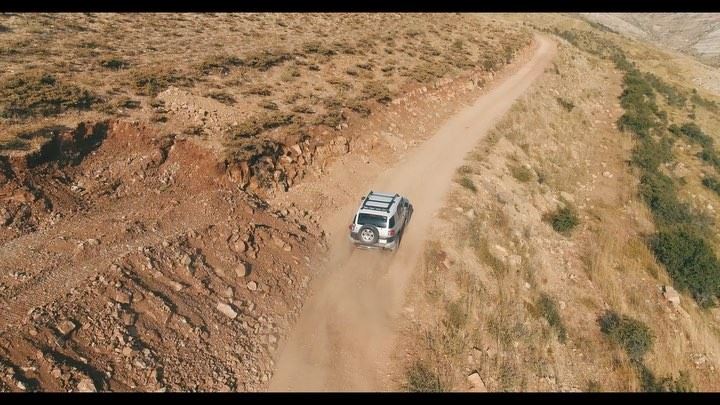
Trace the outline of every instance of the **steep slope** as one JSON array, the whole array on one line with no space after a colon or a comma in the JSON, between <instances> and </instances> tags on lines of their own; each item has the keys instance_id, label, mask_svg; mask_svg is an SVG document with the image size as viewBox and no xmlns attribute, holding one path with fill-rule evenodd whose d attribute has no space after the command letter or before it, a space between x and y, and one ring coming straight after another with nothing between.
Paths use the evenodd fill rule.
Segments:
<instances>
[{"instance_id":1,"label":"steep slope","mask_svg":"<svg viewBox=\"0 0 720 405\"><path fill-rule=\"evenodd\" d=\"M510 112L489 139L470 154L465 165L458 169L456 182L444 214L432 224L437 236L428 244L405 308L404 338L395 346L395 388L414 391L465 390L480 391L676 391L689 390L716 391L720 361L720 310L710 306L698 291L716 296L717 267L707 250L695 256L691 244L676 248L675 253L686 258L687 274L658 253L657 234L667 230L657 209L670 201L649 200L649 184L641 162L659 161L662 173L670 173L681 201L706 218L715 218L716 196L697 187L712 169L713 162L699 157L700 144L690 147L683 138L697 139L712 146L703 136L689 130L679 131L671 154L647 146L659 144L671 124L697 119L714 139L714 96L700 97L687 87L677 88L657 77L642 75L645 90L657 103L657 140L648 141L628 129L633 120L621 117L636 110L626 100L645 100L621 96L633 91L616 51L624 49L633 56L633 42L593 28L579 20L556 16L539 16L530 23L543 30L560 33L559 57L543 78ZM683 277L696 270L704 273L700 288ZM717 241L707 221L707 240L717 252Z\"/></svg>"}]
</instances>

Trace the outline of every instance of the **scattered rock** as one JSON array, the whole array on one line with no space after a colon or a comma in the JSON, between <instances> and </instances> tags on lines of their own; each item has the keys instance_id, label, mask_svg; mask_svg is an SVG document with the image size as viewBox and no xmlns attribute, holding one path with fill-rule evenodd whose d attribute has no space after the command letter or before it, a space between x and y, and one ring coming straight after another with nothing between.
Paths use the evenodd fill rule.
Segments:
<instances>
[{"instance_id":1,"label":"scattered rock","mask_svg":"<svg viewBox=\"0 0 720 405\"><path fill-rule=\"evenodd\" d=\"M487 392L487 389L483 381L479 375L478 373L473 373L467 377L467 379L471 386L471 392Z\"/></svg>"},{"instance_id":2,"label":"scattered rock","mask_svg":"<svg viewBox=\"0 0 720 405\"><path fill-rule=\"evenodd\" d=\"M663 294L665 298L675 306L679 306L680 302L680 296L678 292L671 286L664 286L663 289Z\"/></svg>"},{"instance_id":3,"label":"scattered rock","mask_svg":"<svg viewBox=\"0 0 720 405\"><path fill-rule=\"evenodd\" d=\"M255 281L251 281L247 283L247 288L251 291L256 291L258 287L256 282Z\"/></svg>"},{"instance_id":4,"label":"scattered rock","mask_svg":"<svg viewBox=\"0 0 720 405\"><path fill-rule=\"evenodd\" d=\"M508 265L510 269L514 271L519 269L521 264L522 264L522 257L518 255L513 255L508 256Z\"/></svg>"},{"instance_id":5,"label":"scattered rock","mask_svg":"<svg viewBox=\"0 0 720 405\"><path fill-rule=\"evenodd\" d=\"M192 263L192 259L191 258L188 254L184 254L181 259L181 264L187 266L191 264Z\"/></svg>"},{"instance_id":6,"label":"scattered rock","mask_svg":"<svg viewBox=\"0 0 720 405\"><path fill-rule=\"evenodd\" d=\"M507 256L508 256L508 252L506 249L499 245L495 244L490 247L490 253L495 257L499 259L504 261Z\"/></svg>"},{"instance_id":7,"label":"scattered rock","mask_svg":"<svg viewBox=\"0 0 720 405\"><path fill-rule=\"evenodd\" d=\"M84 378L78 383L77 387L77 391L80 392L97 392L97 390L93 381L89 378Z\"/></svg>"},{"instance_id":8,"label":"scattered rock","mask_svg":"<svg viewBox=\"0 0 720 405\"><path fill-rule=\"evenodd\" d=\"M216 308L226 316L232 319L236 318L238 314L237 313L230 305L222 303L218 303Z\"/></svg>"},{"instance_id":9,"label":"scattered rock","mask_svg":"<svg viewBox=\"0 0 720 405\"><path fill-rule=\"evenodd\" d=\"M566 192L562 191L561 193L560 191L560 197L566 201L570 203L574 203L575 200L573 196L570 194Z\"/></svg>"},{"instance_id":10,"label":"scattered rock","mask_svg":"<svg viewBox=\"0 0 720 405\"><path fill-rule=\"evenodd\" d=\"M73 322L69 320L64 320L57 324L56 328L63 336L67 336L77 328L77 325Z\"/></svg>"},{"instance_id":11,"label":"scattered rock","mask_svg":"<svg viewBox=\"0 0 720 405\"><path fill-rule=\"evenodd\" d=\"M245 277L249 275L250 273L250 266L248 263L242 262L235 268L235 270L237 277Z\"/></svg>"},{"instance_id":12,"label":"scattered rock","mask_svg":"<svg viewBox=\"0 0 720 405\"><path fill-rule=\"evenodd\" d=\"M233 245L233 249L235 252L242 253L246 251L247 250L247 246L245 242L242 240L238 239Z\"/></svg>"},{"instance_id":13,"label":"scattered rock","mask_svg":"<svg viewBox=\"0 0 720 405\"><path fill-rule=\"evenodd\" d=\"M131 301L131 294L121 291L117 291L115 294L115 301L116 301L122 304L129 304Z\"/></svg>"}]
</instances>

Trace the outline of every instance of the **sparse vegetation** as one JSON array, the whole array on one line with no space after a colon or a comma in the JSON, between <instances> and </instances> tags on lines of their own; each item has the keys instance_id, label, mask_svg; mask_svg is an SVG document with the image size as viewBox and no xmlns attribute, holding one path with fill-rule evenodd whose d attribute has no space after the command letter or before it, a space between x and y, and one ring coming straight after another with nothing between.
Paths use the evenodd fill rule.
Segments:
<instances>
[{"instance_id":1,"label":"sparse vegetation","mask_svg":"<svg viewBox=\"0 0 720 405\"><path fill-rule=\"evenodd\" d=\"M511 173L515 179L519 181L524 183L529 182L532 178L532 171L528 168L522 165L514 165L510 167Z\"/></svg>"},{"instance_id":2,"label":"sparse vegetation","mask_svg":"<svg viewBox=\"0 0 720 405\"><path fill-rule=\"evenodd\" d=\"M292 55L286 51L281 49L266 49L249 53L242 59L242 65L257 69L261 71L265 71L288 60L292 59Z\"/></svg>"},{"instance_id":3,"label":"sparse vegetation","mask_svg":"<svg viewBox=\"0 0 720 405\"><path fill-rule=\"evenodd\" d=\"M133 84L139 95L149 96L153 97L165 90L171 85L184 86L190 86L193 82L192 78L185 75L174 69L162 67L150 68L132 71L131 75Z\"/></svg>"},{"instance_id":4,"label":"sparse vegetation","mask_svg":"<svg viewBox=\"0 0 720 405\"><path fill-rule=\"evenodd\" d=\"M206 58L200 63L199 69L206 74L214 73L225 74L229 73L231 68L242 65L242 60L233 56L224 54L222 55L213 55Z\"/></svg>"},{"instance_id":5,"label":"sparse vegetation","mask_svg":"<svg viewBox=\"0 0 720 405\"><path fill-rule=\"evenodd\" d=\"M664 377L659 379L653 374L651 370L642 363L635 363L641 383L642 389L645 392L693 392L693 387L686 372L681 371L679 377L676 379L671 376Z\"/></svg>"},{"instance_id":6,"label":"sparse vegetation","mask_svg":"<svg viewBox=\"0 0 720 405\"><path fill-rule=\"evenodd\" d=\"M558 339L562 344L567 340L567 332L558 311L556 302L553 298L542 292L537 302L541 315L546 319L551 327L557 332Z\"/></svg>"},{"instance_id":7,"label":"sparse vegetation","mask_svg":"<svg viewBox=\"0 0 720 405\"><path fill-rule=\"evenodd\" d=\"M118 70L127 68L130 64L126 61L118 58L109 58L100 61L100 65L105 68L112 70Z\"/></svg>"},{"instance_id":8,"label":"sparse vegetation","mask_svg":"<svg viewBox=\"0 0 720 405\"><path fill-rule=\"evenodd\" d=\"M94 105L101 102L100 98L88 90L79 87L71 84L63 83L57 79L54 75L40 72L25 74L16 74L0 86L0 113L3 118L24 118L36 116L50 116L60 114L70 109L85 110L89 109Z\"/></svg>"},{"instance_id":9,"label":"sparse vegetation","mask_svg":"<svg viewBox=\"0 0 720 405\"><path fill-rule=\"evenodd\" d=\"M608 336L613 342L621 346L632 360L637 361L641 361L646 353L651 349L654 338L649 328L643 323L627 316L622 316L612 311L606 311L598 320L602 332Z\"/></svg>"},{"instance_id":10,"label":"sparse vegetation","mask_svg":"<svg viewBox=\"0 0 720 405\"><path fill-rule=\"evenodd\" d=\"M720 263L714 253L712 248L704 238L686 227L677 227L660 231L652 240L651 245L656 256L660 262L664 264L676 285L680 288L691 292L696 301L703 306L709 306L713 304L714 298L720 294Z\"/></svg>"},{"instance_id":11,"label":"sparse vegetation","mask_svg":"<svg viewBox=\"0 0 720 405\"><path fill-rule=\"evenodd\" d=\"M420 361L416 361L406 372L406 387L409 392L443 392L447 390L436 372L432 371L426 364Z\"/></svg>"},{"instance_id":12,"label":"sparse vegetation","mask_svg":"<svg viewBox=\"0 0 720 405\"><path fill-rule=\"evenodd\" d=\"M575 106L572 102L561 97L557 97L556 99L558 102L566 111L571 112Z\"/></svg>"},{"instance_id":13,"label":"sparse vegetation","mask_svg":"<svg viewBox=\"0 0 720 405\"><path fill-rule=\"evenodd\" d=\"M211 91L204 96L209 97L227 105L234 105L237 101L234 96L227 92L221 91Z\"/></svg>"},{"instance_id":14,"label":"sparse vegetation","mask_svg":"<svg viewBox=\"0 0 720 405\"><path fill-rule=\"evenodd\" d=\"M270 113L263 113L252 117L242 122L237 126L232 128L232 133L234 138L250 138L257 135L263 131L282 126L292 124L294 116L291 114L276 112Z\"/></svg>"},{"instance_id":15,"label":"sparse vegetation","mask_svg":"<svg viewBox=\"0 0 720 405\"><path fill-rule=\"evenodd\" d=\"M720 195L720 180L716 177L710 176L706 176L708 177L703 178L702 183L705 187L713 191L717 194Z\"/></svg>"},{"instance_id":16,"label":"sparse vegetation","mask_svg":"<svg viewBox=\"0 0 720 405\"><path fill-rule=\"evenodd\" d=\"M647 80L653 76L643 75L636 69L632 68L626 74L624 83L626 88L620 101L625 111L620 123L621 127L632 131L641 138L634 151L633 162L643 170L639 188L640 194L650 209L660 230L651 240L651 248L658 260L666 267L674 282L681 289L689 291L701 306L713 305L715 298L720 292L720 263L705 236L709 233L707 220L692 212L688 205L678 200L675 182L659 170L658 165L673 159L671 150L672 142L668 137L663 136L661 142L656 142L650 135L662 136L666 114L661 114L656 104L652 87ZM712 161L715 155L712 138L707 135L694 123L690 122L678 127L672 124L667 130L677 136L683 136L692 142L703 146L703 152L699 157Z\"/></svg>"},{"instance_id":17,"label":"sparse vegetation","mask_svg":"<svg viewBox=\"0 0 720 405\"><path fill-rule=\"evenodd\" d=\"M381 82L376 81L366 83L362 89L361 94L362 99L367 100L374 100L382 104L388 104L392 99L391 94L387 86Z\"/></svg>"},{"instance_id":18,"label":"sparse vegetation","mask_svg":"<svg viewBox=\"0 0 720 405\"><path fill-rule=\"evenodd\" d=\"M474 183L470 177L466 176L462 176L459 181L459 184L465 188L473 192L473 193L477 192L477 189Z\"/></svg>"},{"instance_id":19,"label":"sparse vegetation","mask_svg":"<svg viewBox=\"0 0 720 405\"><path fill-rule=\"evenodd\" d=\"M567 234L579 224L579 220L577 214L575 210L569 206L564 206L549 215L548 218L554 230L559 233Z\"/></svg>"}]
</instances>

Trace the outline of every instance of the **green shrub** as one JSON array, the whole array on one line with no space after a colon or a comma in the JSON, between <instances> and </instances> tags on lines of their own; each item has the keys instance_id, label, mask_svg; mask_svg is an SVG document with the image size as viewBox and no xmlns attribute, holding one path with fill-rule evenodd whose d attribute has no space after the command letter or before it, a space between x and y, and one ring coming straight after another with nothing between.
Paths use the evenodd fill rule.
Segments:
<instances>
[{"instance_id":1,"label":"green shrub","mask_svg":"<svg viewBox=\"0 0 720 405\"><path fill-rule=\"evenodd\" d=\"M243 91L243 94L250 95L266 96L270 96L272 93L271 87L267 85L261 84L263 85L259 85L253 86Z\"/></svg>"},{"instance_id":2,"label":"green shrub","mask_svg":"<svg viewBox=\"0 0 720 405\"><path fill-rule=\"evenodd\" d=\"M266 113L262 113L246 120L231 129L234 138L248 138L253 137L265 130L287 125L291 124L294 118L293 114L282 113L278 112Z\"/></svg>"},{"instance_id":3,"label":"green shrub","mask_svg":"<svg viewBox=\"0 0 720 405\"><path fill-rule=\"evenodd\" d=\"M165 90L172 85L188 86L193 84L193 79L172 68L164 67L153 67L135 71L131 73L133 84L139 95L151 96L155 96L159 93Z\"/></svg>"},{"instance_id":4,"label":"green shrub","mask_svg":"<svg viewBox=\"0 0 720 405\"><path fill-rule=\"evenodd\" d=\"M636 362L634 364L639 376L643 392L691 392L693 389L692 384L687 373L683 371L679 372L679 377L676 379L671 376L664 377L658 379L650 369L645 366L642 362Z\"/></svg>"},{"instance_id":5,"label":"green shrub","mask_svg":"<svg viewBox=\"0 0 720 405\"><path fill-rule=\"evenodd\" d=\"M717 177L713 177L707 176L709 177L705 177L702 181L702 184L707 188L713 191L717 194L720 195L720 181Z\"/></svg>"},{"instance_id":6,"label":"green shrub","mask_svg":"<svg viewBox=\"0 0 720 405\"><path fill-rule=\"evenodd\" d=\"M706 307L713 305L715 299L720 293L720 264L710 244L701 236L686 227L675 227L675 228L659 232L651 241L651 247L656 257L666 268L675 283L680 289L690 291L694 298L701 306Z\"/></svg>"},{"instance_id":7,"label":"green shrub","mask_svg":"<svg viewBox=\"0 0 720 405\"><path fill-rule=\"evenodd\" d=\"M684 124L679 128L680 132L693 142L698 144L706 148L712 147L713 143L713 139L708 135L704 133L698 125L692 122L689 122Z\"/></svg>"},{"instance_id":8,"label":"green shrub","mask_svg":"<svg viewBox=\"0 0 720 405\"><path fill-rule=\"evenodd\" d=\"M562 343L566 342L567 335L566 330L558 311L555 301L549 295L542 293L539 298L537 304L541 314L548 322L551 327L555 329L558 335L558 340Z\"/></svg>"},{"instance_id":9,"label":"green shrub","mask_svg":"<svg viewBox=\"0 0 720 405\"><path fill-rule=\"evenodd\" d=\"M125 97L121 97L120 99L114 102L114 105L119 108L134 109L140 108L141 104L139 101L130 99L131 98Z\"/></svg>"},{"instance_id":10,"label":"green shrub","mask_svg":"<svg viewBox=\"0 0 720 405\"><path fill-rule=\"evenodd\" d=\"M640 194L643 199L650 209L655 219L661 227L679 223L691 223L693 220L693 216L688 206L678 200L675 185L671 178L657 171L649 171L641 176L639 188Z\"/></svg>"},{"instance_id":11,"label":"green shrub","mask_svg":"<svg viewBox=\"0 0 720 405\"><path fill-rule=\"evenodd\" d=\"M126 68L129 66L129 63L121 59L115 58L108 58L110 59L105 59L100 61L100 65L105 68L112 70L118 70Z\"/></svg>"},{"instance_id":12,"label":"green shrub","mask_svg":"<svg viewBox=\"0 0 720 405\"><path fill-rule=\"evenodd\" d=\"M654 338L649 328L640 321L634 319L627 316L621 316L612 311L606 311L598 320L602 332L608 336L612 341L621 346L632 360L637 361L641 361L644 355L651 349Z\"/></svg>"},{"instance_id":13,"label":"green shrub","mask_svg":"<svg viewBox=\"0 0 720 405\"><path fill-rule=\"evenodd\" d=\"M459 173L463 175L472 173L473 171L472 167L468 165L464 165L459 168L458 169L458 173Z\"/></svg>"},{"instance_id":14,"label":"green shrub","mask_svg":"<svg viewBox=\"0 0 720 405\"><path fill-rule=\"evenodd\" d=\"M677 107L683 107L686 101L686 97L675 87L670 85L651 73L644 73L645 80L649 82L657 92L663 94L666 98L669 105Z\"/></svg>"},{"instance_id":15,"label":"green shrub","mask_svg":"<svg viewBox=\"0 0 720 405\"><path fill-rule=\"evenodd\" d=\"M469 315L466 306L462 300L458 300L452 302L447 305L446 312L446 317L443 323L449 328L456 331L461 329L466 323Z\"/></svg>"},{"instance_id":16,"label":"green shrub","mask_svg":"<svg viewBox=\"0 0 720 405\"><path fill-rule=\"evenodd\" d=\"M432 371L429 367L422 362L416 361L406 372L406 386L408 391L413 392L443 392L447 390L436 372Z\"/></svg>"},{"instance_id":17,"label":"green shrub","mask_svg":"<svg viewBox=\"0 0 720 405\"><path fill-rule=\"evenodd\" d=\"M640 72L636 70L631 70L624 76L624 90L621 96L621 104L625 111L619 120L618 125L622 130L630 130L641 137L648 136L652 129L656 129L660 127L661 121L658 116L659 112L655 100L655 94L649 83L645 80Z\"/></svg>"},{"instance_id":18,"label":"green shrub","mask_svg":"<svg viewBox=\"0 0 720 405\"><path fill-rule=\"evenodd\" d=\"M311 54L318 54L326 56L336 55L336 51L330 47L327 46L321 42L316 40L312 40L314 41L309 41L304 43L301 48L303 52Z\"/></svg>"},{"instance_id":19,"label":"green shrub","mask_svg":"<svg viewBox=\"0 0 720 405\"><path fill-rule=\"evenodd\" d=\"M642 138L634 148L632 158L632 162L636 165L647 171L656 171L660 164L672 161L673 157L672 149L673 141L670 137L664 136L660 141L656 141L650 137Z\"/></svg>"},{"instance_id":20,"label":"green shrub","mask_svg":"<svg viewBox=\"0 0 720 405\"><path fill-rule=\"evenodd\" d=\"M467 189L472 191L473 193L477 193L477 189L472 179L467 176L462 176L459 181L459 184Z\"/></svg>"},{"instance_id":21,"label":"green shrub","mask_svg":"<svg viewBox=\"0 0 720 405\"><path fill-rule=\"evenodd\" d=\"M237 102L233 95L223 91L211 91L204 96L209 97L227 105L233 105Z\"/></svg>"},{"instance_id":22,"label":"green shrub","mask_svg":"<svg viewBox=\"0 0 720 405\"><path fill-rule=\"evenodd\" d=\"M570 101L560 97L555 98L559 104L567 111L570 112L574 109L575 105Z\"/></svg>"},{"instance_id":23,"label":"green shrub","mask_svg":"<svg viewBox=\"0 0 720 405\"><path fill-rule=\"evenodd\" d=\"M698 95L695 89L691 97L691 101L697 105L702 107L712 112L717 112L720 110L720 106L714 101L706 99Z\"/></svg>"},{"instance_id":24,"label":"green shrub","mask_svg":"<svg viewBox=\"0 0 720 405\"><path fill-rule=\"evenodd\" d=\"M213 55L206 58L199 66L199 70L206 74L213 73L225 74L229 73L231 67L239 66L243 64L242 60L234 56L224 54L220 55Z\"/></svg>"},{"instance_id":25,"label":"green shrub","mask_svg":"<svg viewBox=\"0 0 720 405\"><path fill-rule=\"evenodd\" d=\"M521 165L516 166L511 166L510 171L514 178L521 182L529 182L532 178L532 171L526 167Z\"/></svg>"},{"instance_id":26,"label":"green shrub","mask_svg":"<svg viewBox=\"0 0 720 405\"><path fill-rule=\"evenodd\" d=\"M242 65L260 70L261 71L265 71L272 67L280 64L288 60L292 59L292 55L289 53L281 49L264 49L264 50L252 52L246 55L242 60Z\"/></svg>"},{"instance_id":27,"label":"green shrub","mask_svg":"<svg viewBox=\"0 0 720 405\"><path fill-rule=\"evenodd\" d=\"M715 150L711 149L703 149L698 155L699 158L715 167L716 169L720 170L720 156Z\"/></svg>"},{"instance_id":28,"label":"green shrub","mask_svg":"<svg viewBox=\"0 0 720 405\"><path fill-rule=\"evenodd\" d=\"M448 73L448 68L446 65L436 62L425 62L414 67L409 73L410 77L420 83L430 83L443 77Z\"/></svg>"},{"instance_id":29,"label":"green shrub","mask_svg":"<svg viewBox=\"0 0 720 405\"><path fill-rule=\"evenodd\" d=\"M389 103L392 99L390 91L386 85L378 81L373 81L365 84L361 91L361 98L364 100L369 100L371 99L383 104Z\"/></svg>"},{"instance_id":30,"label":"green shrub","mask_svg":"<svg viewBox=\"0 0 720 405\"><path fill-rule=\"evenodd\" d=\"M331 110L317 117L313 122L314 125L322 125L330 127L335 128L342 123L345 117L340 109L334 109L336 110Z\"/></svg>"},{"instance_id":31,"label":"green shrub","mask_svg":"<svg viewBox=\"0 0 720 405\"><path fill-rule=\"evenodd\" d=\"M554 230L559 233L567 233L577 226L579 224L579 220L577 214L573 208L566 206L559 209L553 213L549 214L549 220Z\"/></svg>"},{"instance_id":32,"label":"green shrub","mask_svg":"<svg viewBox=\"0 0 720 405\"><path fill-rule=\"evenodd\" d=\"M350 100L352 101L348 102L348 107L353 111L357 113L362 117L368 117L371 113L371 109L364 103L360 100Z\"/></svg>"},{"instance_id":33,"label":"green shrub","mask_svg":"<svg viewBox=\"0 0 720 405\"><path fill-rule=\"evenodd\" d=\"M264 100L259 103L259 106L266 109L271 110L277 110L279 109L278 105L274 102L268 100Z\"/></svg>"}]
</instances>

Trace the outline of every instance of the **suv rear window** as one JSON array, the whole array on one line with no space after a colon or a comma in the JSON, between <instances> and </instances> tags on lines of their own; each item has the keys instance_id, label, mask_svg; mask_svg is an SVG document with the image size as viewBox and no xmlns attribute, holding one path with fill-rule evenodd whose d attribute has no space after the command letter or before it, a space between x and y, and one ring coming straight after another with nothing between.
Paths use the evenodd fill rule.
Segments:
<instances>
[{"instance_id":1,"label":"suv rear window","mask_svg":"<svg viewBox=\"0 0 720 405\"><path fill-rule=\"evenodd\" d=\"M357 223L360 225L371 225L384 228L387 223L387 217L385 216L359 213Z\"/></svg>"}]
</instances>

